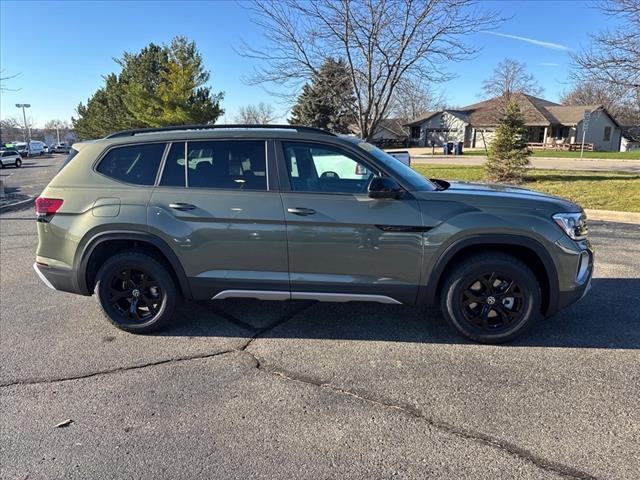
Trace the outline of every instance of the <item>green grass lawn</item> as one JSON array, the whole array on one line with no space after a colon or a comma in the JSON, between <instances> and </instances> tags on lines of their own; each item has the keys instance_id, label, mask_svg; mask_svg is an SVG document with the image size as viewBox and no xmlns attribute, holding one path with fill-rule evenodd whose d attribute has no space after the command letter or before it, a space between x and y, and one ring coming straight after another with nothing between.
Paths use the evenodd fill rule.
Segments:
<instances>
[{"instance_id":1,"label":"green grass lawn","mask_svg":"<svg viewBox=\"0 0 640 480\"><path fill-rule=\"evenodd\" d=\"M555 170L540 170L536 169L528 172L526 184L520 186L543 192L558 195L579 203L583 208L609 210L640 212L640 175L632 173L616 172L590 172ZM423 175L430 178L438 178L448 180L483 181L484 177L483 167L469 166L456 166L425 164L415 165L414 169Z\"/></svg>"}]
</instances>

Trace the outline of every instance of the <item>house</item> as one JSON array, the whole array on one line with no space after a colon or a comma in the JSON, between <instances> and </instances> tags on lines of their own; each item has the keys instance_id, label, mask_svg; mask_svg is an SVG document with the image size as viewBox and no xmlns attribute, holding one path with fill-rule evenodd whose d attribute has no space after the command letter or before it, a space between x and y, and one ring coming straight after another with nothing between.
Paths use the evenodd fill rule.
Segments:
<instances>
[{"instance_id":1,"label":"house","mask_svg":"<svg viewBox=\"0 0 640 480\"><path fill-rule=\"evenodd\" d=\"M406 128L402 120L394 118L389 118L385 119L381 119L370 140L370 142L380 146L406 146L408 138ZM361 133L356 124L350 126L351 133L358 135Z\"/></svg>"},{"instance_id":2,"label":"house","mask_svg":"<svg viewBox=\"0 0 640 480\"><path fill-rule=\"evenodd\" d=\"M526 140L535 147L554 148L571 148L582 141L585 111L591 111L584 141L591 149L605 151L619 151L621 144L621 125L600 105L565 106L525 94L517 94L512 97L518 104L523 115L527 129ZM501 96L460 108L428 112L406 124L411 145L416 146L440 146L448 142L462 142L465 148L486 148L490 144L501 117L503 102Z\"/></svg>"}]
</instances>

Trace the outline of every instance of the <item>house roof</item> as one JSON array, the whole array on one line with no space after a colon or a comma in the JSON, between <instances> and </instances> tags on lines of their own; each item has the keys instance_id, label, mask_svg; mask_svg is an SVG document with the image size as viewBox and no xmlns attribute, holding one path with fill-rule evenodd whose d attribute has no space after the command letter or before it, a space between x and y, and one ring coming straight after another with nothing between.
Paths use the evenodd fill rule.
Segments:
<instances>
[{"instance_id":1,"label":"house roof","mask_svg":"<svg viewBox=\"0 0 640 480\"><path fill-rule=\"evenodd\" d=\"M515 94L512 98L519 106L524 118L525 125L530 126L544 126L551 125L553 118L545 109L551 106L557 106L558 104L525 94ZM471 125L481 127L498 125L502 115L502 104L503 100L500 96L458 109L468 113L468 120Z\"/></svg>"},{"instance_id":2,"label":"house roof","mask_svg":"<svg viewBox=\"0 0 640 480\"><path fill-rule=\"evenodd\" d=\"M403 123L400 119L392 118L387 119L381 119L378 125L378 128L385 129L394 134L401 137L407 135L407 134L404 128Z\"/></svg>"},{"instance_id":3,"label":"house roof","mask_svg":"<svg viewBox=\"0 0 640 480\"><path fill-rule=\"evenodd\" d=\"M518 93L512 97L520 108L526 126L544 126L559 125L574 126L584 118L584 111L588 109L593 111L602 110L619 126L615 119L600 105L589 105L565 106L526 94ZM457 109L445 111L458 117L475 127L492 127L498 125L502 114L502 97L496 97ZM441 112L427 112L406 125L413 125L420 124Z\"/></svg>"}]
</instances>

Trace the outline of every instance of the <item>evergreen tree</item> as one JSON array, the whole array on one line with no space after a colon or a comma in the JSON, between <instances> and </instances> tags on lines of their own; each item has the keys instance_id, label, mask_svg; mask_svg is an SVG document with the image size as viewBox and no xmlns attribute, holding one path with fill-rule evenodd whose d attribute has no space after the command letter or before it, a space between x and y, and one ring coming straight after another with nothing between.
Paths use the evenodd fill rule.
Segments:
<instances>
[{"instance_id":1,"label":"evergreen tree","mask_svg":"<svg viewBox=\"0 0 640 480\"><path fill-rule=\"evenodd\" d=\"M525 171L528 164L530 152L525 141L526 130L523 117L519 107L516 102L510 102L507 106L505 115L500 122L490 146L485 167L486 176L491 181L502 182L519 183L523 181Z\"/></svg>"},{"instance_id":2,"label":"evergreen tree","mask_svg":"<svg viewBox=\"0 0 640 480\"><path fill-rule=\"evenodd\" d=\"M325 129L337 133L349 133L349 126L354 120L350 108L354 101L354 96L346 65L343 60L335 60L331 58L327 58L316 74L314 74L310 83L304 85L302 92L299 96L296 103L292 109L292 115L288 123L304 125Z\"/></svg>"},{"instance_id":3,"label":"evergreen tree","mask_svg":"<svg viewBox=\"0 0 640 480\"><path fill-rule=\"evenodd\" d=\"M75 131L80 139L101 137L118 130L133 128L166 126L171 125L212 123L224 112L219 105L224 93L212 93L211 88L206 86L210 75L204 68L202 58L194 43L182 37L175 37L170 45L159 46L152 43L136 53L125 53L122 58L114 60L122 67L119 74L110 74L105 77L105 83L88 101L86 105L81 103L77 108L78 118L72 118Z\"/></svg>"}]
</instances>

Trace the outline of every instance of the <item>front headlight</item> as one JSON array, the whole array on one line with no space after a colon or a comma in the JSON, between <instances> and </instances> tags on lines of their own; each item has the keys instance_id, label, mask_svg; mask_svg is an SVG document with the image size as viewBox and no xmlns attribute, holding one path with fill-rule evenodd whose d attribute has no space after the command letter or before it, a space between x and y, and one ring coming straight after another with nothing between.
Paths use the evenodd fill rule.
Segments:
<instances>
[{"instance_id":1,"label":"front headlight","mask_svg":"<svg viewBox=\"0 0 640 480\"><path fill-rule=\"evenodd\" d=\"M583 211L578 213L558 213L552 216L553 219L572 240L584 240L587 236L588 230L586 222L586 216Z\"/></svg>"}]
</instances>

